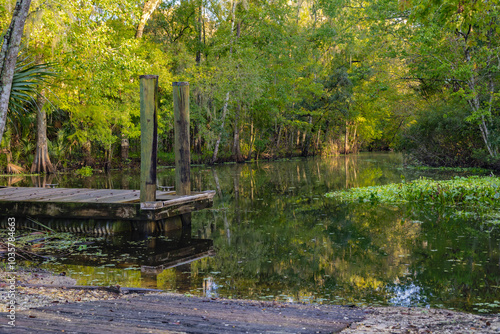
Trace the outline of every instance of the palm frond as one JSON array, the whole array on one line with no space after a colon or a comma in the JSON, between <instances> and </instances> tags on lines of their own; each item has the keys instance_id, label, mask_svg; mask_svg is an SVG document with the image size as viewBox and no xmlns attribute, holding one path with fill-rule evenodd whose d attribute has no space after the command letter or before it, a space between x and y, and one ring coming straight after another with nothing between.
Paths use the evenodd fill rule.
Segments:
<instances>
[{"instance_id":1,"label":"palm frond","mask_svg":"<svg viewBox=\"0 0 500 334\"><path fill-rule=\"evenodd\" d=\"M42 84L46 84L51 77L56 77L57 73L53 69L53 64L49 63L35 64L34 60L29 62L27 58L23 58L17 62L14 74L11 93L9 103L9 112L17 116L21 116L28 108L33 107Z\"/></svg>"}]
</instances>

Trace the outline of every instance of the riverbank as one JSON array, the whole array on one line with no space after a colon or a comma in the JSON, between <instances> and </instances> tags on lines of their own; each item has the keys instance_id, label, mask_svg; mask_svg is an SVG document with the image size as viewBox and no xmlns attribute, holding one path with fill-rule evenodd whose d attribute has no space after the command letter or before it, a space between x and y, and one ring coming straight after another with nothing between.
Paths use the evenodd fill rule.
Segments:
<instances>
[{"instance_id":1,"label":"riverbank","mask_svg":"<svg viewBox=\"0 0 500 334\"><path fill-rule=\"evenodd\" d=\"M124 289L72 289L76 281L66 276L55 276L43 271L23 271L18 274L16 299L17 305L18 332L23 333L35 328L49 330L65 330L83 328L98 333L108 331L166 333L164 332L187 333L227 332L232 333L277 331L283 333L314 333L318 332L367 333L500 333L500 315L478 315L439 309L392 307L368 307L364 308L323 305L268 302L195 297L167 293L130 294ZM5 273L0 273L0 289L5 290L7 281ZM6 317L4 300L0 306L1 316Z\"/></svg>"}]
</instances>

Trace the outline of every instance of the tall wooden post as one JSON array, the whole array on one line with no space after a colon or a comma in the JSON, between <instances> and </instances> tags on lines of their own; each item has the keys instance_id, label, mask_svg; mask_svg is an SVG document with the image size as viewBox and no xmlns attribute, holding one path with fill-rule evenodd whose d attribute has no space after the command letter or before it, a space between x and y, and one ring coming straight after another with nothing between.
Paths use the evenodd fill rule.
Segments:
<instances>
[{"instance_id":1,"label":"tall wooden post","mask_svg":"<svg viewBox=\"0 0 500 334\"><path fill-rule=\"evenodd\" d=\"M175 181L176 193L178 195L190 195L191 190L190 177L190 132L189 127L190 123L189 118L189 82L173 82L173 89L174 115L175 147L176 177Z\"/></svg>"},{"instance_id":2,"label":"tall wooden post","mask_svg":"<svg viewBox=\"0 0 500 334\"><path fill-rule=\"evenodd\" d=\"M157 145L157 113L158 79L158 75L142 75L140 78L140 108L141 130L141 173L140 196L140 202L145 202L156 201L156 179Z\"/></svg>"}]
</instances>

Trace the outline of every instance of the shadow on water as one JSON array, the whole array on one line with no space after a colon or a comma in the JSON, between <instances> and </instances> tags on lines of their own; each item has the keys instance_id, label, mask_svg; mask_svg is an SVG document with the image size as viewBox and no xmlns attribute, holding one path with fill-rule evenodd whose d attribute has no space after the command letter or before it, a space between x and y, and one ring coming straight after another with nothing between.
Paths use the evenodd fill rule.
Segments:
<instances>
[{"instance_id":1,"label":"shadow on water","mask_svg":"<svg viewBox=\"0 0 500 334\"><path fill-rule=\"evenodd\" d=\"M387 184L424 176L436 179L447 179L455 174L449 172L403 169L401 155L385 153L329 158L293 159L276 162L219 165L214 167L195 167L192 171L193 190L213 189L217 192L213 208L192 213L192 231L183 239L195 242L210 239L216 254L173 268L160 268L153 273L145 271L146 261L171 251L182 242L172 236L154 237L144 240L134 240L123 238L103 239L103 243L94 245L103 256L94 264L83 253L44 265L56 271L65 271L77 279L79 284L119 284L123 286L157 288L185 293L233 298L367 305L394 305L443 307L476 312L498 312L500 308L500 238L498 229L488 229L479 221L458 216L451 210L415 206L399 207L366 203L346 205L324 197L325 193L340 189ZM138 188L138 174L115 172L106 177L100 176L78 179L63 174L50 182L69 187L110 188ZM167 168L159 172L158 185L171 185L174 179L174 169ZM22 185L32 185L30 180L21 180ZM106 247L113 244L114 251Z\"/></svg>"}]
</instances>

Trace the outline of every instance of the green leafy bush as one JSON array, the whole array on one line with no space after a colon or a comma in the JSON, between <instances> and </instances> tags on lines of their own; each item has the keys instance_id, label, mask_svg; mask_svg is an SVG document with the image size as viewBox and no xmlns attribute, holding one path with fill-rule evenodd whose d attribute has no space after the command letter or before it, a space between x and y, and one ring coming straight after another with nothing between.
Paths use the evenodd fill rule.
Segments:
<instances>
[{"instance_id":1,"label":"green leafy bush","mask_svg":"<svg viewBox=\"0 0 500 334\"><path fill-rule=\"evenodd\" d=\"M89 166L85 166L77 170L76 171L75 173L80 176L87 177L92 176L93 174L93 168Z\"/></svg>"},{"instance_id":2,"label":"green leafy bush","mask_svg":"<svg viewBox=\"0 0 500 334\"><path fill-rule=\"evenodd\" d=\"M460 105L449 102L431 103L428 108L424 110L417 116L417 120L404 130L400 137L399 143L397 149L405 152L418 162L424 165L435 167L486 167L488 164L478 157L484 149L484 144L481 138L478 128L466 121L468 114Z\"/></svg>"}]
</instances>

